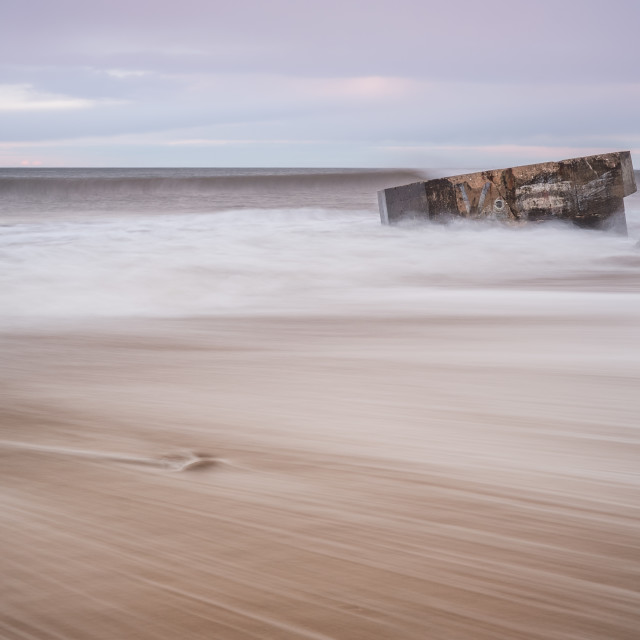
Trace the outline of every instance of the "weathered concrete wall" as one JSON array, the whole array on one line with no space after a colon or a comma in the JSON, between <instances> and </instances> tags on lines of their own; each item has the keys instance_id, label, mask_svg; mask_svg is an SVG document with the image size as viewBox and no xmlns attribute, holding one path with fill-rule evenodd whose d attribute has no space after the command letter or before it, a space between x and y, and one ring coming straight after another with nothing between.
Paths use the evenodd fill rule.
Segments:
<instances>
[{"instance_id":1,"label":"weathered concrete wall","mask_svg":"<svg viewBox=\"0 0 640 640\"><path fill-rule=\"evenodd\" d=\"M612 230L621 233L627 233L623 198L637 191L630 152L624 151L538 164L466 174L389 188L378 193L382 224L392 224L407 218L444 221L453 216L475 219L495 220L514 225L552 220L569 220L581 227Z\"/></svg>"}]
</instances>

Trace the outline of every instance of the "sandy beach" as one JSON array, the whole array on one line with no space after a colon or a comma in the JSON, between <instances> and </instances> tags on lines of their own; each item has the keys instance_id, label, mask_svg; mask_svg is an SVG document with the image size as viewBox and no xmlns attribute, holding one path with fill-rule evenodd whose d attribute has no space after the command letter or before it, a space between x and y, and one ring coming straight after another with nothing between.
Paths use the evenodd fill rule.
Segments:
<instances>
[{"instance_id":1,"label":"sandy beach","mask_svg":"<svg viewBox=\"0 0 640 640\"><path fill-rule=\"evenodd\" d=\"M602 309L595 298L588 314L563 311L503 315L446 313L397 316L254 317L116 321L5 333L0 336L2 431L2 637L21 639L300 638L479 639L636 639L639 626L640 526L638 516L638 327L636 313ZM194 454L212 462L179 471L174 462Z\"/></svg>"}]
</instances>

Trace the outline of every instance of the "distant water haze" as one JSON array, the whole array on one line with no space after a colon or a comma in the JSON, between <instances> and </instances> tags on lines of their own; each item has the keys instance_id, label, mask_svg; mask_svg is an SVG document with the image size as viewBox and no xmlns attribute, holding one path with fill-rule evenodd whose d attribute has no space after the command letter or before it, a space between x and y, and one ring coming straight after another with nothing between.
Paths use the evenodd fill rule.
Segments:
<instances>
[{"instance_id":1,"label":"distant water haze","mask_svg":"<svg viewBox=\"0 0 640 640\"><path fill-rule=\"evenodd\" d=\"M552 223L516 229L471 222L382 226L377 211L376 190L437 174L429 170L169 169L52 170L0 171L0 530L4 548L0 561L5 590L0 605L0 636L13 639L130 640L165 638L463 640L631 640L640 626L639 400L640 368L640 195L626 198L629 238Z\"/></svg>"},{"instance_id":2,"label":"distant water haze","mask_svg":"<svg viewBox=\"0 0 640 640\"><path fill-rule=\"evenodd\" d=\"M415 170L327 169L38 169L24 170L0 169L0 215L9 217L50 215L69 216L90 216L102 213L197 213L254 208L261 209L285 209L315 207L322 209L369 209L376 204L376 189L424 179L429 173Z\"/></svg>"}]
</instances>

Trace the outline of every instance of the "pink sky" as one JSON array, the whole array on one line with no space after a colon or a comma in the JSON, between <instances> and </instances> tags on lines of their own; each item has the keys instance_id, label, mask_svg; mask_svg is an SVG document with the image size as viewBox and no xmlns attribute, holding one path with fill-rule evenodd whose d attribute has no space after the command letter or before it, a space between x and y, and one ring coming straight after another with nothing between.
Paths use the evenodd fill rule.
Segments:
<instances>
[{"instance_id":1,"label":"pink sky","mask_svg":"<svg viewBox=\"0 0 640 640\"><path fill-rule=\"evenodd\" d=\"M248 1L186 0L179 2L113 0L109 3L72 0L8 0L3 5L3 22L10 25L0 42L0 164L4 166L230 166L430 166L463 167L516 164L615 149L640 150L640 86L638 30L640 1L612 0L605 5L588 0L432 1Z\"/></svg>"}]
</instances>

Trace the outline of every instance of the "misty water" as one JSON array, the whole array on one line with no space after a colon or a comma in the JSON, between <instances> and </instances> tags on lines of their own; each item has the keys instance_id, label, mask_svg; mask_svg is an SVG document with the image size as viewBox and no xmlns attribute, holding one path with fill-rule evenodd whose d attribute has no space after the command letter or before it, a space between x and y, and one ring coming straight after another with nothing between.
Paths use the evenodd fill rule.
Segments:
<instances>
[{"instance_id":1,"label":"misty water","mask_svg":"<svg viewBox=\"0 0 640 640\"><path fill-rule=\"evenodd\" d=\"M380 226L376 205L376 187L416 179L417 172L286 170L4 170L0 175L0 187L3 191L0 275L4 306L3 320L128 316L171 317L202 315L332 313L437 313L440 305L473 306L477 313L527 305L541 313L574 300L576 305L603 305L602 293L607 304L636 304L637 285L640 253L635 245L640 234L640 200L636 195L627 200L630 237L611 236L562 225L541 225L517 230L475 222L391 227Z\"/></svg>"},{"instance_id":2,"label":"misty water","mask_svg":"<svg viewBox=\"0 0 640 640\"><path fill-rule=\"evenodd\" d=\"M475 638L635 638L640 625L638 491L640 349L640 195L625 199L629 238L550 224L515 229L470 222L381 226L375 190L436 174L429 171L295 170L0 170L0 446L3 544L0 567L6 586L0 623L7 638Z\"/></svg>"}]
</instances>

